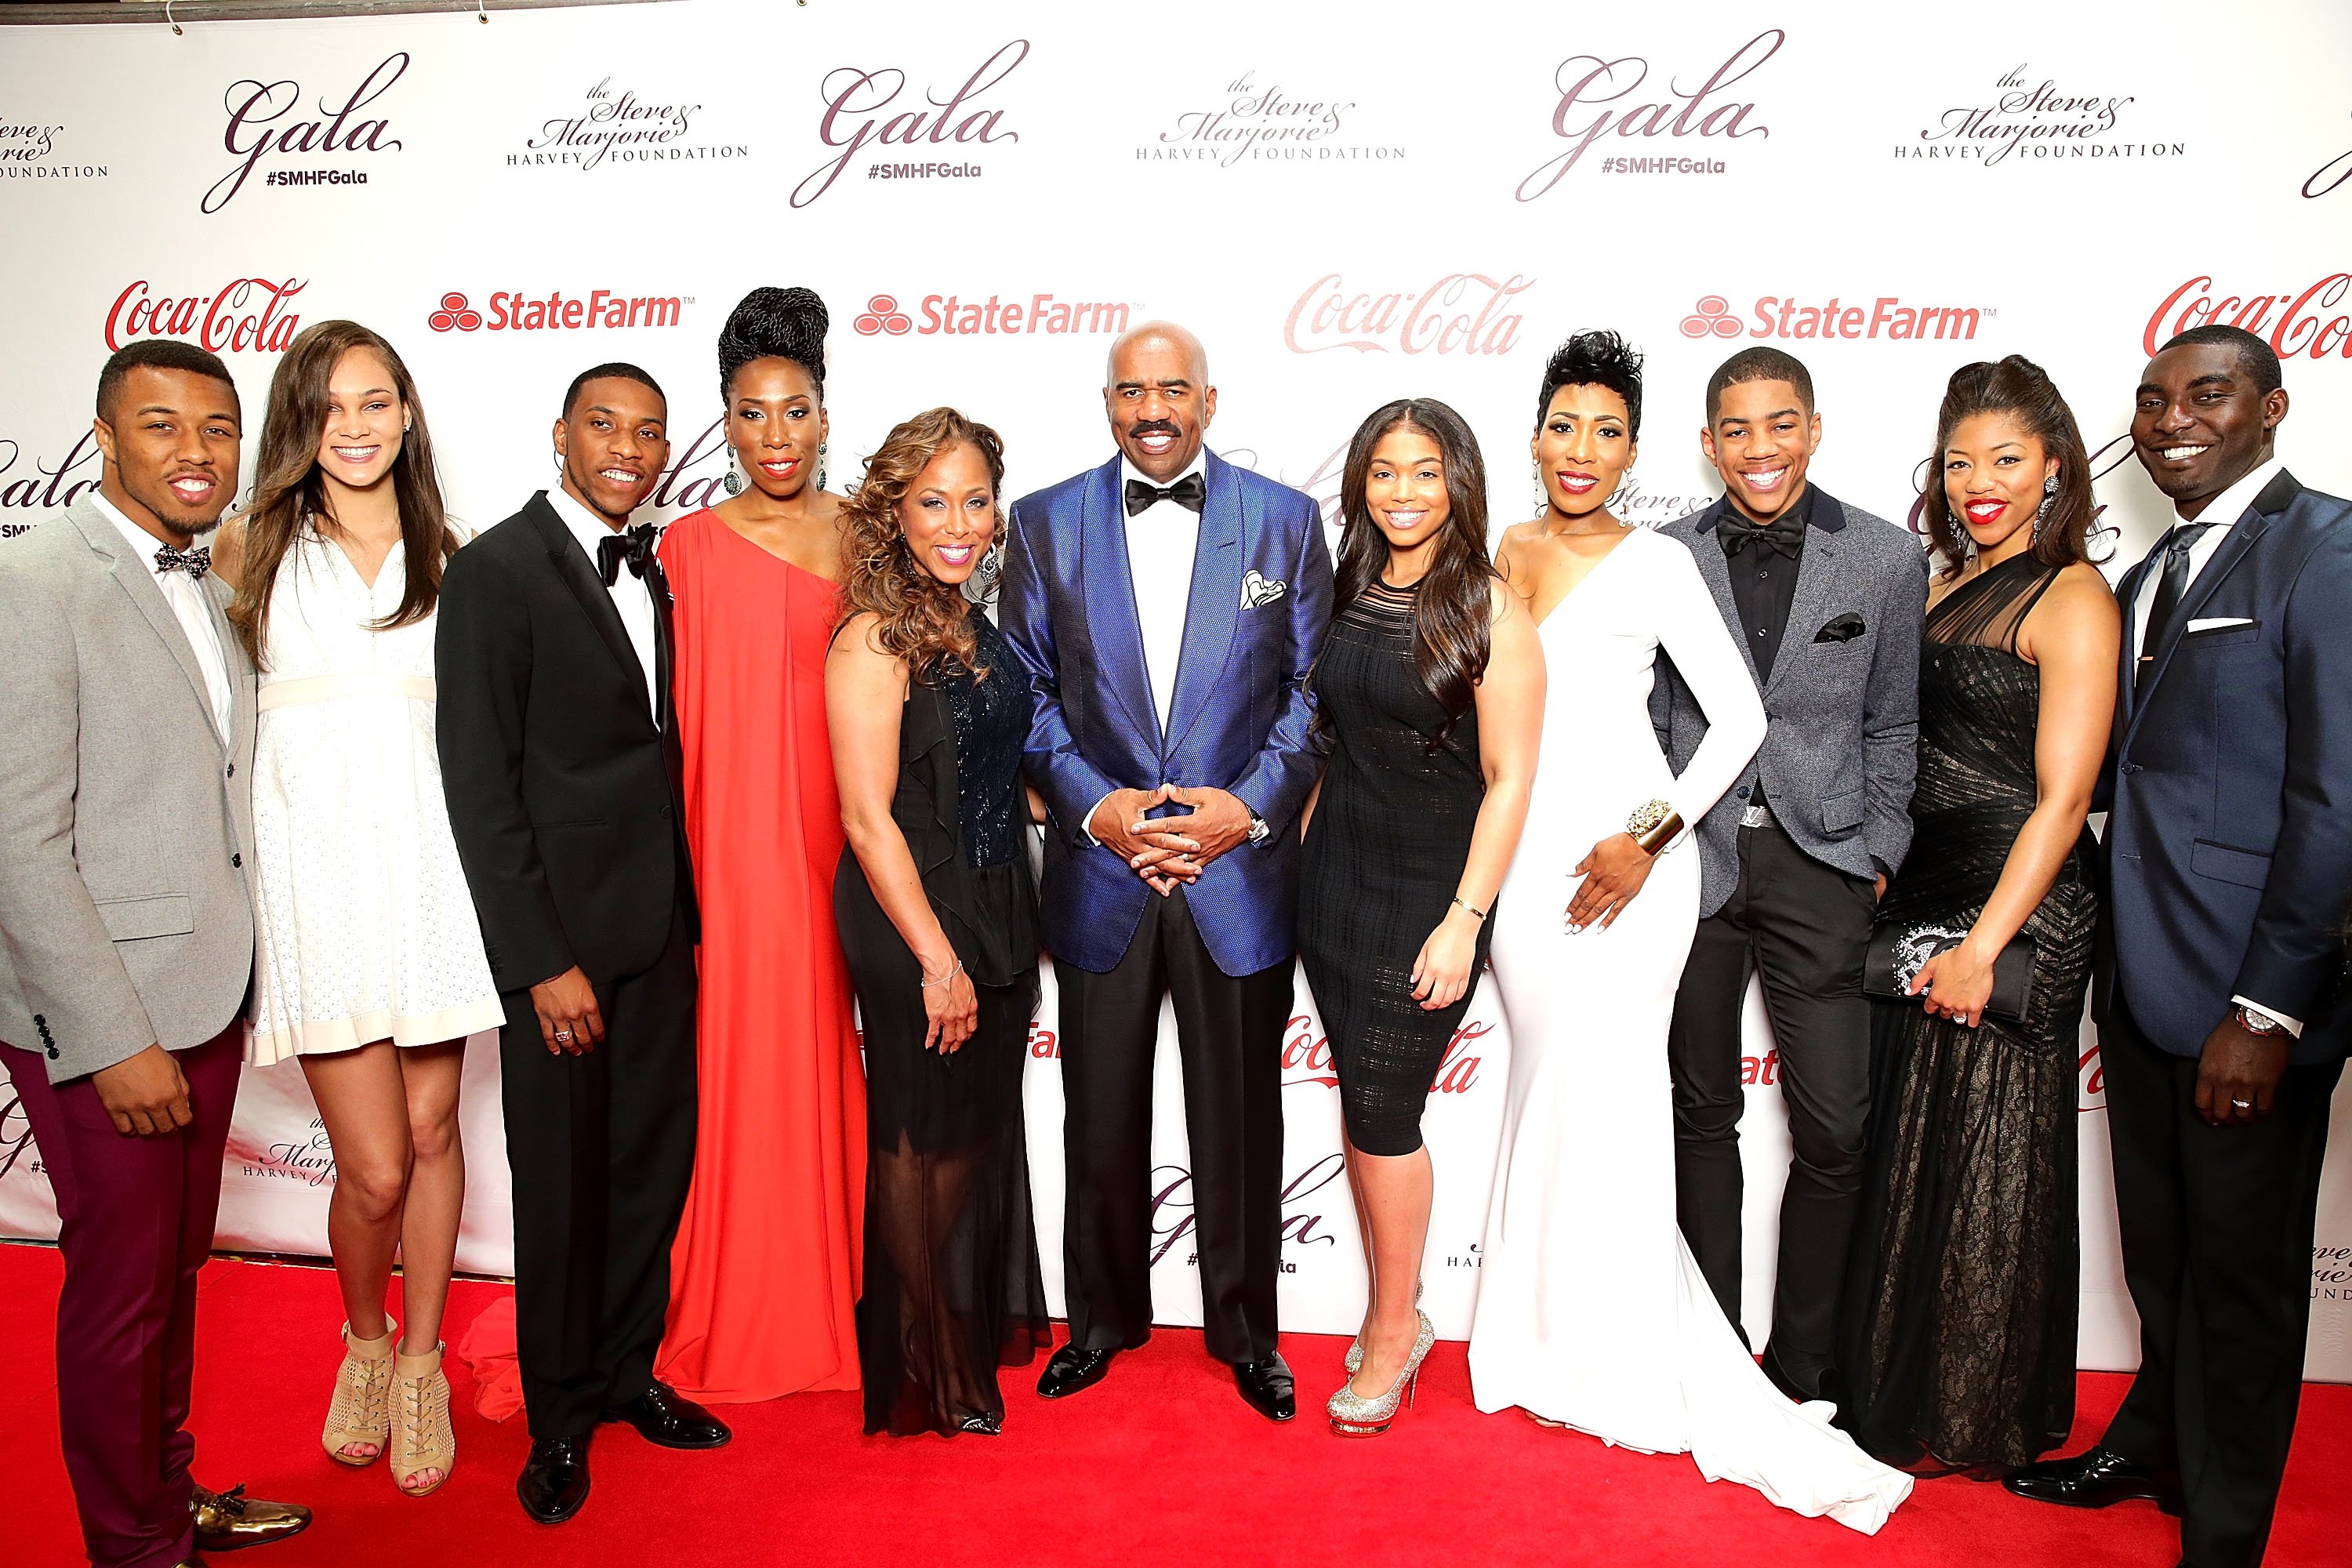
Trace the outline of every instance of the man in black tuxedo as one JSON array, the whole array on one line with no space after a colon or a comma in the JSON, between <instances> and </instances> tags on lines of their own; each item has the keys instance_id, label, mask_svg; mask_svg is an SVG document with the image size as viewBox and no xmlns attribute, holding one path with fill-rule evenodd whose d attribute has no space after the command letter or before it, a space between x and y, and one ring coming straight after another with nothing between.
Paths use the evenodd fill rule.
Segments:
<instances>
[{"instance_id":1,"label":"man in black tuxedo","mask_svg":"<svg viewBox=\"0 0 2352 1568\"><path fill-rule=\"evenodd\" d=\"M625 1420L659 1446L703 1449L728 1442L729 1428L652 1378L668 1298L669 1253L692 1172L697 1115L695 900L680 800L680 760L672 700L669 602L652 524L627 526L667 460L666 399L646 371L618 363L597 366L573 382L552 435L563 481L457 552L445 574L436 641L439 750L450 818L507 1011L500 1059L515 1227L518 1352L533 1447L517 1488L527 1514L544 1524L571 1519L588 1496L588 1439L599 1421Z\"/></svg>"},{"instance_id":2,"label":"man in black tuxedo","mask_svg":"<svg viewBox=\"0 0 2352 1568\"><path fill-rule=\"evenodd\" d=\"M2275 433L2289 407L2271 346L2241 329L2208 325L2174 337L2146 367L2132 428L2136 455L2174 505L2178 522L2117 587L2126 619L2119 702L2102 791L2110 950L2095 988L2126 1279L2141 1320L2141 1368L2100 1443L2080 1457L2024 1467L2006 1482L2016 1494L2076 1507L2154 1497L2182 1515L2182 1561L2191 1568L2260 1563L2294 1426L2309 1318L2311 1249L2331 1097L2352 1039L2339 935L2352 856L2352 504L2303 487L2275 457Z\"/></svg>"}]
</instances>

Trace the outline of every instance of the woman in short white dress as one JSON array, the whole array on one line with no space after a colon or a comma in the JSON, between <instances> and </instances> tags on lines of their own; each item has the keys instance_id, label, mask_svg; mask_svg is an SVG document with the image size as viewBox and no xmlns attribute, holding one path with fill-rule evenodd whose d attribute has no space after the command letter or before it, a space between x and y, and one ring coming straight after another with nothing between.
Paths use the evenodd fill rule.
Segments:
<instances>
[{"instance_id":1,"label":"woman in short white dress","mask_svg":"<svg viewBox=\"0 0 2352 1568\"><path fill-rule=\"evenodd\" d=\"M346 1311L345 1347L322 1441L337 1461L363 1467L390 1450L395 1484L411 1497L436 1489L455 1461L439 1336L465 1188L457 1107L465 1037L504 1019L446 815L435 736L434 619L443 565L459 541L446 518L423 414L408 371L385 340L354 322L330 320L305 330L288 349L273 377L252 506L223 538L223 572L238 588L230 620L263 674L253 784L257 955L247 1061L263 1066L299 1057L334 1150L337 1174L328 1227ZM395 1255L403 1264L405 1334L386 1315L386 1296Z\"/></svg>"}]
</instances>

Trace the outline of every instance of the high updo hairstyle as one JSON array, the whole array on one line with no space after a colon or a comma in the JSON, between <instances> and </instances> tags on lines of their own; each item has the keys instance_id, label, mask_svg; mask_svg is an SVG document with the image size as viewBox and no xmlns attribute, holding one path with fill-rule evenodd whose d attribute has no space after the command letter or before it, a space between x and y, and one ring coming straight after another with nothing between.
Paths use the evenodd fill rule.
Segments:
<instances>
[{"instance_id":1,"label":"high updo hairstyle","mask_svg":"<svg viewBox=\"0 0 2352 1568\"><path fill-rule=\"evenodd\" d=\"M1952 374L1940 408L1923 500L1923 527L1941 564L1940 577L1956 577L1975 552L1975 542L1950 510L1943 477L1944 455L1959 423L1979 414L2009 415L2040 440L2047 456L2058 459L2057 488L2046 523L2040 527L2030 553L2045 565L2058 567L2091 561L2088 538L2095 515L2088 456L2074 414L2046 374L2035 363L2014 353L1999 361L1971 363Z\"/></svg>"},{"instance_id":2,"label":"high updo hairstyle","mask_svg":"<svg viewBox=\"0 0 2352 1568\"><path fill-rule=\"evenodd\" d=\"M717 348L723 401L731 399L733 376L746 363L763 357L782 357L801 365L812 378L822 404L824 380L824 341L829 321L826 306L814 289L764 286L751 290L734 308L722 329Z\"/></svg>"},{"instance_id":3,"label":"high updo hairstyle","mask_svg":"<svg viewBox=\"0 0 2352 1568\"><path fill-rule=\"evenodd\" d=\"M1547 362L1537 408L1536 426L1539 429L1548 415L1553 396L1562 386L1596 385L1615 392L1626 403L1628 444L1638 443L1643 403L1643 356L1614 331L1596 330L1576 333L1559 346Z\"/></svg>"},{"instance_id":4,"label":"high updo hairstyle","mask_svg":"<svg viewBox=\"0 0 2352 1568\"><path fill-rule=\"evenodd\" d=\"M862 613L878 618L872 636L876 646L904 661L916 679L924 680L941 659L950 658L979 678L988 671L972 664L975 640L969 620L972 605L962 586L939 581L919 565L899 523L898 508L933 458L958 446L971 447L982 456L997 503L993 544L1004 536L1003 442L995 431L951 408L936 407L898 424L866 462L864 478L842 508L845 570L842 589L845 621Z\"/></svg>"}]
</instances>

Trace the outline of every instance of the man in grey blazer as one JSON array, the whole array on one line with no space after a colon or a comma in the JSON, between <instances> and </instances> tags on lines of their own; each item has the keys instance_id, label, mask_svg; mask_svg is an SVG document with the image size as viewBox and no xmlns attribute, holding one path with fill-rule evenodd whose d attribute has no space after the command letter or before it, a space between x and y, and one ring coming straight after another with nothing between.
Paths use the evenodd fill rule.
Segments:
<instances>
[{"instance_id":1,"label":"man in grey blazer","mask_svg":"<svg viewBox=\"0 0 2352 1568\"><path fill-rule=\"evenodd\" d=\"M116 353L100 379L95 438L105 463L97 491L0 551L0 666L11 674L11 710L0 740L0 1048L56 1196L65 1270L56 1332L60 1436L90 1562L101 1568L159 1568L295 1533L310 1522L306 1510L207 1491L191 1480L190 1400L197 1274L209 1251L242 1051L242 1017L255 948L244 851L253 847L247 778L255 741L255 677L224 616L227 598L199 544L236 489L240 438L237 393L214 355L180 342L145 339Z\"/></svg>"},{"instance_id":2,"label":"man in grey blazer","mask_svg":"<svg viewBox=\"0 0 2352 1568\"><path fill-rule=\"evenodd\" d=\"M1782 1208L1772 1329L1763 1368L1792 1397L1819 1398L1831 1368L1835 1301L1859 1196L1868 1103L1869 1012L1859 985L1876 901L1908 847L1916 731L1917 672L1927 588L1926 553L1912 534L1810 486L1806 471L1822 436L1810 374L1792 355L1759 345L1733 355L1710 378L1702 448L1725 480L1721 501L1659 530L1690 548L1756 678L1769 721L1766 742L1746 773L1696 828L1703 867L1702 917L1679 989L1668 1045L1676 1113L1677 1205L1681 1228L1728 1319L1740 1324L1742 1175L1737 1132L1744 1100L1741 1021L1750 966L1762 976L1794 1152ZM1677 773L1695 752L1706 727L1701 710L1671 670L1653 694L1653 719Z\"/></svg>"}]
</instances>

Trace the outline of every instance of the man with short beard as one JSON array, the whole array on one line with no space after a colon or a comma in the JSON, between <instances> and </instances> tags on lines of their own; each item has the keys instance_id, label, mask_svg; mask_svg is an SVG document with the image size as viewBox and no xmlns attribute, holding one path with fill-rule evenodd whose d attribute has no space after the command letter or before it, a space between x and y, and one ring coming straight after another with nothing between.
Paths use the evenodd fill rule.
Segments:
<instances>
[{"instance_id":1,"label":"man with short beard","mask_svg":"<svg viewBox=\"0 0 2352 1568\"><path fill-rule=\"evenodd\" d=\"M730 1429L652 1376L668 1301L669 1255L692 1172L697 1115L695 897L682 812L679 750L671 690L670 601L653 523L629 526L667 458L665 397L642 368L610 363L573 381L551 433L562 480L455 554L445 574L436 645L438 747L451 824L507 1014L499 1056L514 1217L518 1358L532 1447L516 1487L526 1514L547 1525L568 1521L587 1500L589 1440L598 1424L625 1421L658 1447L701 1449L726 1444Z\"/></svg>"},{"instance_id":2,"label":"man with short beard","mask_svg":"<svg viewBox=\"0 0 2352 1568\"><path fill-rule=\"evenodd\" d=\"M2295 1421L2310 1315L2312 1245L2332 1094L2352 1044L2340 936L2352 850L2352 503L2304 487L2276 457L2276 431L2289 409L2277 355L2264 340L2238 328L2209 324L2173 337L2146 366L2131 430L2136 453L2178 521L2116 588L2125 616L2117 713L2095 809L2105 810L2105 954L2094 982L2125 1276L2141 1323L2141 1361L2130 1389L2099 1442L2081 1456L2024 1467L2006 1481L2019 1496L2084 1508L2155 1498L2179 1514L2187 1568L2240 1568L2261 1561Z\"/></svg>"},{"instance_id":3,"label":"man with short beard","mask_svg":"<svg viewBox=\"0 0 2352 1568\"><path fill-rule=\"evenodd\" d=\"M236 488L241 442L238 396L225 365L208 352L173 340L126 344L100 373L94 434L104 465L98 489L0 552L0 664L10 675L10 709L0 740L0 1047L56 1195L65 1272L56 1331L60 1435L90 1563L100 1568L160 1568L296 1533L310 1521L308 1510L210 1491L192 1482L189 1415L197 1276L210 1251L238 1073L255 942L245 852L253 846L248 779L256 733L255 675L226 622L226 598L197 539L212 531Z\"/></svg>"}]
</instances>

